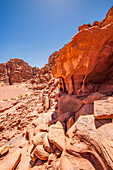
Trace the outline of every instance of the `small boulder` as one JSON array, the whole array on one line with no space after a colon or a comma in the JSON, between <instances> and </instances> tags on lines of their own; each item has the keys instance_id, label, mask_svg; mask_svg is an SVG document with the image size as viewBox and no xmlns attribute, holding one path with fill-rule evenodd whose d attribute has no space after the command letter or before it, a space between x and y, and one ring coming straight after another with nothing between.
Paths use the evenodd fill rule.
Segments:
<instances>
[{"instance_id":1,"label":"small boulder","mask_svg":"<svg viewBox=\"0 0 113 170\"><path fill-rule=\"evenodd\" d=\"M35 146L43 144L43 140L46 133L47 132L41 132L37 134L33 137L32 142Z\"/></svg>"},{"instance_id":2,"label":"small boulder","mask_svg":"<svg viewBox=\"0 0 113 170\"><path fill-rule=\"evenodd\" d=\"M49 153L45 151L45 148L44 150L43 145L39 145L35 148L34 153L39 159L43 160L47 160L49 156Z\"/></svg>"},{"instance_id":3,"label":"small boulder","mask_svg":"<svg viewBox=\"0 0 113 170\"><path fill-rule=\"evenodd\" d=\"M93 93L87 97L83 100L81 101L85 104L90 104L95 102L93 101L99 100L106 95L96 92L94 93Z\"/></svg>"},{"instance_id":4,"label":"small boulder","mask_svg":"<svg viewBox=\"0 0 113 170\"><path fill-rule=\"evenodd\" d=\"M65 136L64 129L61 123L61 122L58 121L56 124L50 126L49 129L49 135L48 136L50 143L52 143L58 147L61 151L63 151L65 147Z\"/></svg>"},{"instance_id":5,"label":"small boulder","mask_svg":"<svg viewBox=\"0 0 113 170\"><path fill-rule=\"evenodd\" d=\"M43 146L46 151L50 153L54 153L52 152L54 151L48 139L48 135L46 133L43 140Z\"/></svg>"},{"instance_id":6,"label":"small boulder","mask_svg":"<svg viewBox=\"0 0 113 170\"><path fill-rule=\"evenodd\" d=\"M1 147L0 148L0 156L1 156L8 152L9 150L9 146L3 146Z\"/></svg>"},{"instance_id":7,"label":"small boulder","mask_svg":"<svg viewBox=\"0 0 113 170\"><path fill-rule=\"evenodd\" d=\"M48 162L48 164L52 164L50 163L54 161L55 159L56 161L56 155L52 153L49 155Z\"/></svg>"}]
</instances>

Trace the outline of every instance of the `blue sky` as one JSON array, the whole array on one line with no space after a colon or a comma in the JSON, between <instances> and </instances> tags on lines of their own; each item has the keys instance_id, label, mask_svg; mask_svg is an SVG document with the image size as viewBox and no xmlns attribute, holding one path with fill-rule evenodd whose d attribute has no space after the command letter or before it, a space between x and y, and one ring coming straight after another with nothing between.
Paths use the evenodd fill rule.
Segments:
<instances>
[{"instance_id":1,"label":"blue sky","mask_svg":"<svg viewBox=\"0 0 113 170\"><path fill-rule=\"evenodd\" d=\"M0 63L6 62L12 58L20 58L29 63L29 65L34 66L41 67L45 65L48 61L49 56L55 51L58 50L71 40L71 39L78 31L78 27L83 24L92 23L96 20L100 21L100 20L104 19L106 14L110 8L113 4L113 0L0 0Z\"/></svg>"}]
</instances>

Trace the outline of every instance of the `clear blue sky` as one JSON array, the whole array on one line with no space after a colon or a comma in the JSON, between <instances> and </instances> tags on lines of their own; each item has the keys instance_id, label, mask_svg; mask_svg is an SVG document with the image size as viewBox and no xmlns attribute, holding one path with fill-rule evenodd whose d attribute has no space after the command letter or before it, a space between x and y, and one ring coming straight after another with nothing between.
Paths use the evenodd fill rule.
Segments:
<instances>
[{"instance_id":1,"label":"clear blue sky","mask_svg":"<svg viewBox=\"0 0 113 170\"><path fill-rule=\"evenodd\" d=\"M29 63L28 65L41 67L45 65L48 61L49 56L55 51L58 50L71 40L71 39L77 32L79 26L85 23L93 23L93 21L98 20L98 21L103 19L110 8L113 4L113 0L0 0L0 63L6 62L12 58L20 58Z\"/></svg>"}]
</instances>

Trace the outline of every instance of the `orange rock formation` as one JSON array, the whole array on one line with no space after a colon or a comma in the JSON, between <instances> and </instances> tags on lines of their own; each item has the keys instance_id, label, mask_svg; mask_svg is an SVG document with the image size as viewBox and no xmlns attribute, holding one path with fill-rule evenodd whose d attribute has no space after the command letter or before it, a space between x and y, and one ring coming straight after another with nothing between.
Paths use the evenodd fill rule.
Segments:
<instances>
[{"instance_id":1,"label":"orange rock formation","mask_svg":"<svg viewBox=\"0 0 113 170\"><path fill-rule=\"evenodd\" d=\"M80 32L75 35L72 39L63 49L61 53L55 66L53 67L52 72L55 78L61 78L63 79L64 87L64 91L69 93L70 94L75 94L80 93L80 91L84 92L91 91L95 91L95 87L97 89L100 85L104 80L104 82L112 79L113 75L112 76L113 68L113 6L107 14L106 17L102 22L101 20L100 26L94 24L90 27L86 27L80 30Z\"/></svg>"}]
</instances>

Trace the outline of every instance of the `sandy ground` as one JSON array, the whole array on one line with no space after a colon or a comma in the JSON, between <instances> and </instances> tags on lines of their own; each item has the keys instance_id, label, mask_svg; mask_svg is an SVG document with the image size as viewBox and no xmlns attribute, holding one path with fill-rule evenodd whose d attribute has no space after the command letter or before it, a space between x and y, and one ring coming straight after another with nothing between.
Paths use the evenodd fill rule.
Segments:
<instances>
[{"instance_id":1,"label":"sandy ground","mask_svg":"<svg viewBox=\"0 0 113 170\"><path fill-rule=\"evenodd\" d=\"M2 100L14 98L19 97L21 95L30 94L31 93L31 89L30 91L26 86L26 84L21 84L17 85L10 85L0 86L0 100Z\"/></svg>"}]
</instances>

